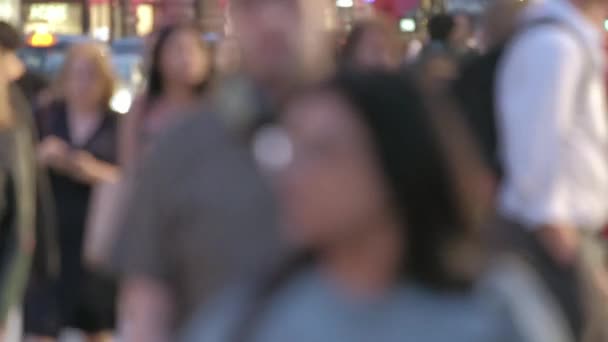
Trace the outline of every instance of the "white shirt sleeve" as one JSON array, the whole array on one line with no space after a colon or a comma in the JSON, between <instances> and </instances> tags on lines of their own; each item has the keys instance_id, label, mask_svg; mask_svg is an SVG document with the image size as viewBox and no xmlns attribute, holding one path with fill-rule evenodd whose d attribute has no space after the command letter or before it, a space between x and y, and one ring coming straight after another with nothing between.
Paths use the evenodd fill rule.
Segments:
<instances>
[{"instance_id":1,"label":"white shirt sleeve","mask_svg":"<svg viewBox=\"0 0 608 342\"><path fill-rule=\"evenodd\" d=\"M547 224L573 224L574 220L571 213L571 202L573 198L569 194L572 185L568 183L568 176L564 169L565 157L564 149L567 144L567 139L575 113L578 90L583 68L583 54L577 41L567 33L562 32L560 28L548 27L539 27L519 39L508 51L499 70L497 88L497 102L498 128L505 175L501 197L501 208L504 213L520 220L532 228Z\"/></svg>"}]
</instances>

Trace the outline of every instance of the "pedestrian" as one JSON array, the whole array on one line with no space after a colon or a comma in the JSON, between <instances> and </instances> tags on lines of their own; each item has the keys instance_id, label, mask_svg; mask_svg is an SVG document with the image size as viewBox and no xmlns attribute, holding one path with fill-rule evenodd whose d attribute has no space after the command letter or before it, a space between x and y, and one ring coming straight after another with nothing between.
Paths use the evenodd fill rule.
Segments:
<instances>
[{"instance_id":1,"label":"pedestrian","mask_svg":"<svg viewBox=\"0 0 608 342\"><path fill-rule=\"evenodd\" d=\"M137 100L134 107L127 116L121 134L121 161L123 165L132 165L144 155L156 137L174 122L192 106L198 102L210 83L212 64L209 50L202 38L200 31L195 25L183 23L168 26L159 31L151 50L151 54L147 86L143 96Z\"/></svg>"},{"instance_id":2,"label":"pedestrian","mask_svg":"<svg viewBox=\"0 0 608 342\"><path fill-rule=\"evenodd\" d=\"M390 70L395 69L398 64L395 34L387 25L379 19L356 23L350 32L342 49L338 62L344 68L359 70L374 69L383 69Z\"/></svg>"},{"instance_id":3,"label":"pedestrian","mask_svg":"<svg viewBox=\"0 0 608 342\"><path fill-rule=\"evenodd\" d=\"M582 304L589 303L606 308L601 295L583 299L580 294L597 295L597 291L585 288L596 275L605 279L604 250L600 246L598 231L607 223L608 207L608 140L604 84L602 79L604 63L601 34L602 26L608 12L608 4L602 0L562 0L538 2L526 9L519 25L525 28L510 45L500 63L497 76L496 97L497 119L499 130L499 153L504 171L498 200L499 211L503 218L503 229L519 246L523 246L560 308L574 340L581 340L589 331L588 323L596 323L605 330L606 316L597 321ZM607 335L601 335L594 340L605 341ZM578 277L580 269L580 265L585 276Z\"/></svg>"},{"instance_id":4,"label":"pedestrian","mask_svg":"<svg viewBox=\"0 0 608 342\"><path fill-rule=\"evenodd\" d=\"M473 15L465 11L456 11L451 14L454 20L454 28L453 30L450 44L455 53L464 64L478 55L478 43L476 37L476 23Z\"/></svg>"},{"instance_id":5,"label":"pedestrian","mask_svg":"<svg viewBox=\"0 0 608 342\"><path fill-rule=\"evenodd\" d=\"M522 12L527 7L527 2L506 0L499 0L492 3L486 10L482 17L482 29L483 33L481 43L483 50L479 55L474 57L467 63L463 65L457 77L450 87L458 102L466 119L480 146L487 164L492 168L497 181L501 180L503 171L499 149L499 136L496 109L497 77L499 67L512 42L516 41L521 31L525 32L527 27L519 27L519 18Z\"/></svg>"},{"instance_id":6,"label":"pedestrian","mask_svg":"<svg viewBox=\"0 0 608 342\"><path fill-rule=\"evenodd\" d=\"M479 166L462 130L450 125L454 120L450 112L433 112L441 107L428 107L422 94L411 81L386 73L361 74L350 72L324 85L303 92L288 103L284 120L286 131L285 143L292 151L279 176L281 199L286 217L285 234L300 251L265 280L250 287L244 284L226 291L214 305L204 308L185 334L184 342L253 341L319 341L455 341L522 341L509 316L504 316L497 306L476 296L473 286L480 270L481 247L473 203L479 199L471 191L476 172L462 172L464 167Z\"/></svg>"},{"instance_id":7,"label":"pedestrian","mask_svg":"<svg viewBox=\"0 0 608 342\"><path fill-rule=\"evenodd\" d=\"M21 38L17 31L7 23L1 22L0 27L0 197L0 252L1 258L0 275L0 340L10 342L18 342L21 331L20 322L20 311L27 283L35 246L36 189L36 170L33 133L25 99L11 87L12 83L21 77L25 69L15 53L21 43Z\"/></svg>"},{"instance_id":8,"label":"pedestrian","mask_svg":"<svg viewBox=\"0 0 608 342\"><path fill-rule=\"evenodd\" d=\"M450 51L452 50L452 42L456 24L453 16L449 14L438 14L430 17L428 24L428 32L429 40L425 49L432 48L439 48Z\"/></svg>"},{"instance_id":9,"label":"pedestrian","mask_svg":"<svg viewBox=\"0 0 608 342\"><path fill-rule=\"evenodd\" d=\"M501 49L518 30L519 19L523 10L528 6L529 1L519 1L515 2L508 0L499 0L490 5L481 16L480 50L486 54L490 54L497 49Z\"/></svg>"},{"instance_id":10,"label":"pedestrian","mask_svg":"<svg viewBox=\"0 0 608 342\"><path fill-rule=\"evenodd\" d=\"M123 210L130 192L135 168L139 167L155 140L166 130L180 120L189 109L202 100L204 94L210 87L212 66L209 48L201 38L202 34L195 25L183 23L164 27L159 31L152 49L148 79L145 91L122 122L119 143L119 159L124 172L116 182L104 183L97 187L93 196L88 223L88 233L85 243L85 260L92 266L105 269L110 267L110 255L118 233L118 222L124 215Z\"/></svg>"},{"instance_id":11,"label":"pedestrian","mask_svg":"<svg viewBox=\"0 0 608 342\"><path fill-rule=\"evenodd\" d=\"M122 332L128 341L173 341L177 330L189 319L193 312L227 284L242 277L255 276L280 256L281 247L277 232L277 214L271 189L258 167L253 152L265 125L273 123L276 109L297 82L299 33L302 26L298 0L231 1L230 13L242 55L242 74L237 78L220 84L212 98L195 109L192 115L164 134L138 169L118 241L112 261L122 278L121 300Z\"/></svg>"},{"instance_id":12,"label":"pedestrian","mask_svg":"<svg viewBox=\"0 0 608 342\"><path fill-rule=\"evenodd\" d=\"M58 238L61 255L59 279L26 309L26 331L33 341L56 338L65 327L82 330L90 341L107 341L114 326L115 285L110 278L84 266L82 260L85 225L92 188L99 183L114 180L119 174L116 166L118 115L109 109L109 102L114 90L114 79L108 57L96 43L81 43L73 46L69 51L54 88L56 101L38 114L41 139L37 151L38 162L49 169L58 225Z\"/></svg>"},{"instance_id":13,"label":"pedestrian","mask_svg":"<svg viewBox=\"0 0 608 342\"><path fill-rule=\"evenodd\" d=\"M436 46L427 48L422 53L415 64L407 66L406 71L414 74L422 87L426 92L433 93L449 92L451 84L460 76L460 69L455 55L447 50Z\"/></svg>"},{"instance_id":14,"label":"pedestrian","mask_svg":"<svg viewBox=\"0 0 608 342\"><path fill-rule=\"evenodd\" d=\"M472 21L471 16L464 12L457 12L455 13L443 13L432 16L429 20L428 27L429 41L425 49L428 50L434 50L441 49L453 55L456 60L460 63L465 64L478 53L471 45L474 35L474 25Z\"/></svg>"}]
</instances>

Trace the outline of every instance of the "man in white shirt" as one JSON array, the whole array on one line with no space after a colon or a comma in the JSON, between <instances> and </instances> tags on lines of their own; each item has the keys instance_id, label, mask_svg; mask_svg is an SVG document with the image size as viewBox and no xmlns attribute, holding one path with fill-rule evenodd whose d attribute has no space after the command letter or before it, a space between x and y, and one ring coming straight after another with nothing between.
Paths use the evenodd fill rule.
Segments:
<instances>
[{"instance_id":1,"label":"man in white shirt","mask_svg":"<svg viewBox=\"0 0 608 342\"><path fill-rule=\"evenodd\" d=\"M579 234L582 230L598 230L608 221L608 123L603 80L604 70L602 25L608 13L608 0L546 0L532 6L525 13L520 26L531 25L535 21L548 18L561 24L532 26L516 38L505 55L498 72L497 95L498 124L502 158L505 170L504 184L501 190L499 207L502 214L533 231L556 262L570 265L578 254L580 245Z\"/></svg>"},{"instance_id":2,"label":"man in white shirt","mask_svg":"<svg viewBox=\"0 0 608 342\"><path fill-rule=\"evenodd\" d=\"M531 246L541 255L541 275L559 303L575 336L605 333L606 307L598 297L600 285L608 280L603 264L605 252L599 247L597 233L608 221L608 116L604 78L604 60L602 26L608 14L608 0L539 0L526 10L519 25L520 31L509 46L498 68L496 91L496 106L499 143L504 175L499 201L499 212L514 224L513 233L524 228L523 236L533 237ZM578 278L574 265L583 265L583 278ZM600 303L591 307L580 307L584 303ZM605 341L608 336L596 335L599 340ZM586 301L579 296L583 293L588 297Z\"/></svg>"}]
</instances>

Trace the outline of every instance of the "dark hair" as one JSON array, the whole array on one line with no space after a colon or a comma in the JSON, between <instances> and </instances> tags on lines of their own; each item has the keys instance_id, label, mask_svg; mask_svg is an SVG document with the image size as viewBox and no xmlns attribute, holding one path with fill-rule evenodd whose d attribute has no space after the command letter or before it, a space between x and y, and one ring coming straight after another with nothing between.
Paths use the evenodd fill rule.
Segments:
<instances>
[{"instance_id":1,"label":"dark hair","mask_svg":"<svg viewBox=\"0 0 608 342\"><path fill-rule=\"evenodd\" d=\"M175 34L181 31L191 31L194 33L200 33L200 31L196 25L192 24L178 24L176 25L170 25L161 29L156 38L152 49L149 70L149 74L147 88L145 98L147 105L150 105L160 97L165 90L165 86L161 69L162 55L166 45ZM206 88L209 82L210 76L205 80L194 87L197 92L203 92ZM201 49L208 49L204 42L201 34L199 34Z\"/></svg>"},{"instance_id":2,"label":"dark hair","mask_svg":"<svg viewBox=\"0 0 608 342\"><path fill-rule=\"evenodd\" d=\"M465 213L455 186L454 171L439 135L436 125L443 123L434 121L434 115L448 116L449 113L433 113L425 101L425 97L412 82L402 77L385 73L364 74L345 74L335 79L333 86L356 110L358 117L368 130L382 169L387 188L391 193L396 212L403 223L406 252L404 264L407 276L428 286L442 288L460 287L462 278L446 269L442 254L453 239L459 239L474 231L470 225L471 221Z\"/></svg>"},{"instance_id":3,"label":"dark hair","mask_svg":"<svg viewBox=\"0 0 608 342\"><path fill-rule=\"evenodd\" d=\"M346 67L352 67L357 51L367 33L373 31L381 32L383 34L387 33L386 29L380 21L374 20L369 20L356 23L346 38L344 43L338 56L339 62L340 65Z\"/></svg>"},{"instance_id":4,"label":"dark hair","mask_svg":"<svg viewBox=\"0 0 608 342\"><path fill-rule=\"evenodd\" d=\"M409 79L384 72L362 73L342 73L328 84L312 92L335 92L353 107L358 118L367 129L383 173L386 186L391 195L396 214L402 223L403 244L406 245L400 276L434 289L451 290L467 289L473 283L470 274L463 275L450 266L449 253L463 241L475 241L477 231L459 192L454 166L446 147L449 143L441 139L454 133L453 139L459 139L461 131L455 130L446 134L446 127L441 128L436 125L455 122L448 112L435 113L427 104L423 95ZM289 261L262 285L240 324L235 331L236 341L247 341L255 326L256 318L270 297L286 283L296 273L312 263L318 257L314 251L304 251ZM435 116L441 115L441 121Z\"/></svg>"},{"instance_id":5,"label":"dark hair","mask_svg":"<svg viewBox=\"0 0 608 342\"><path fill-rule=\"evenodd\" d=\"M431 40L446 43L448 42L449 38L453 31L455 26L455 21L453 16L448 14L439 14L430 18L428 25L428 30Z\"/></svg>"},{"instance_id":6,"label":"dark hair","mask_svg":"<svg viewBox=\"0 0 608 342\"><path fill-rule=\"evenodd\" d=\"M6 22L0 21L0 48L4 50L10 51L14 51L18 49L22 44L22 38L18 31L11 25Z\"/></svg>"}]
</instances>

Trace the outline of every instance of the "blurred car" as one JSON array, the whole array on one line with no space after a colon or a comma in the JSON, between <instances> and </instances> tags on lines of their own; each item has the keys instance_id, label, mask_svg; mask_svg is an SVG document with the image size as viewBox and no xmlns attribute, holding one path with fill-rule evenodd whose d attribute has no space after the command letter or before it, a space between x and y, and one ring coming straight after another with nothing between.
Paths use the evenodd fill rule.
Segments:
<instances>
[{"instance_id":1,"label":"blurred car","mask_svg":"<svg viewBox=\"0 0 608 342\"><path fill-rule=\"evenodd\" d=\"M143 38L139 37L127 37L119 39L113 41L111 45L112 53L118 55L134 55L143 56L145 52L145 42Z\"/></svg>"},{"instance_id":2,"label":"blurred car","mask_svg":"<svg viewBox=\"0 0 608 342\"><path fill-rule=\"evenodd\" d=\"M43 76L50 80L55 77L62 65L66 54L70 46L76 43L94 41L92 38L86 36L70 35L58 35L47 32L34 32L26 37L25 46L18 50L18 55L30 71Z\"/></svg>"}]
</instances>

